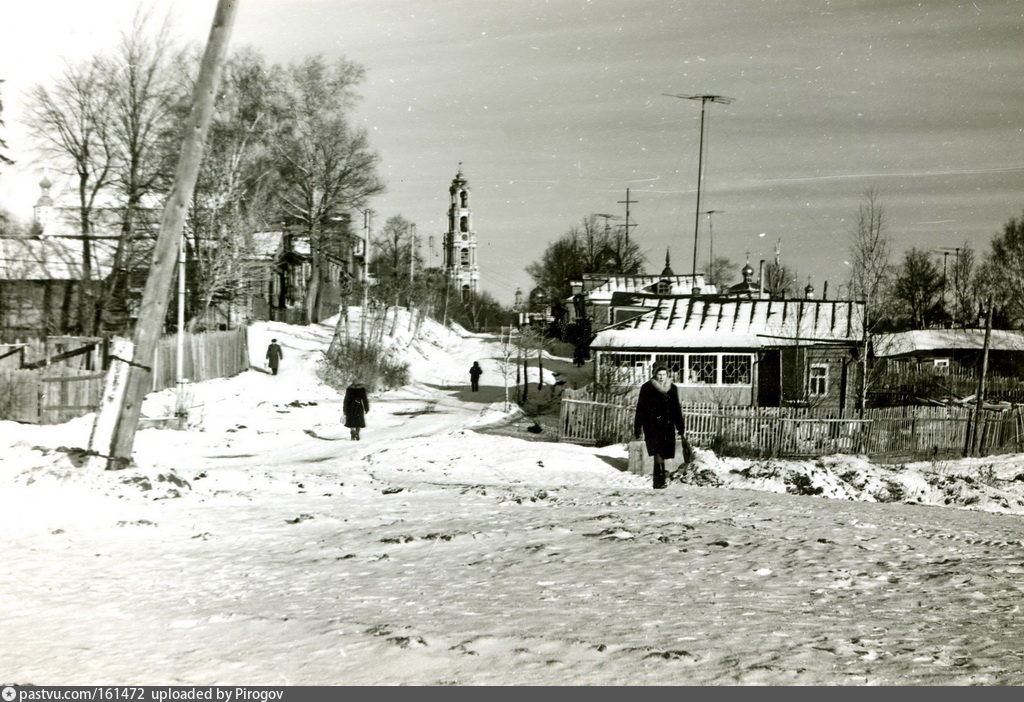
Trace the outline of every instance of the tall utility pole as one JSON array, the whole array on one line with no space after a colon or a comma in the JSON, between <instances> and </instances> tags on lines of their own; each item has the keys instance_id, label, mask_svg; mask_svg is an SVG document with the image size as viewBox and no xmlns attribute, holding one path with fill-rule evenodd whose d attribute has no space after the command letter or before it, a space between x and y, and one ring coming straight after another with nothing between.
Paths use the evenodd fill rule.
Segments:
<instances>
[{"instance_id":1,"label":"tall utility pole","mask_svg":"<svg viewBox=\"0 0 1024 702\"><path fill-rule=\"evenodd\" d=\"M698 95L664 94L666 96L692 100L701 100L700 140L699 149L697 195L695 215L694 240L694 249L692 267L692 275L695 282L696 278L698 251L699 221L701 211L701 201L704 166L704 143L706 106L708 102L715 102L723 104L730 104L734 99L722 96L708 94Z\"/></svg>"},{"instance_id":2,"label":"tall utility pole","mask_svg":"<svg viewBox=\"0 0 1024 702\"><path fill-rule=\"evenodd\" d=\"M619 225L624 227L625 237L625 249L628 250L630 227L634 227L638 225L630 222L630 204L636 204L639 202L630 199L630 188L627 187L626 192L626 199L623 201L617 201L617 204L625 204L625 225Z\"/></svg>"},{"instance_id":3,"label":"tall utility pole","mask_svg":"<svg viewBox=\"0 0 1024 702\"><path fill-rule=\"evenodd\" d=\"M169 293L186 212L193 193L203 153L204 142L212 117L219 79L226 56L231 29L238 4L238 0L218 0L207 44L193 91L191 110L187 122L172 189L167 198L134 333L134 350L114 428L107 465L110 470L129 466L143 400L151 383L152 363L167 309Z\"/></svg>"},{"instance_id":4,"label":"tall utility pole","mask_svg":"<svg viewBox=\"0 0 1024 702\"><path fill-rule=\"evenodd\" d=\"M176 379L177 401L175 414L180 418L187 417L187 410L185 398L184 357L186 282L186 241L183 229L179 238L179 246L177 268L178 274L177 309L176 369Z\"/></svg>"},{"instance_id":5,"label":"tall utility pole","mask_svg":"<svg viewBox=\"0 0 1024 702\"><path fill-rule=\"evenodd\" d=\"M715 267L713 252L713 238L712 215L715 214L722 214L725 212L721 210L709 210L703 213L707 216L709 231L709 276L713 278L715 272L714 265ZM714 285L715 281L712 279L707 282L710 285Z\"/></svg>"},{"instance_id":6,"label":"tall utility pole","mask_svg":"<svg viewBox=\"0 0 1024 702\"><path fill-rule=\"evenodd\" d=\"M941 252L943 256L942 294L942 298L943 306L949 311L947 299L948 277L947 270L947 260L949 255L955 252L958 257L959 249L952 247L939 247L936 251ZM958 273L959 265L954 267L954 273L958 278ZM955 317L955 314L951 314L951 317ZM956 291L954 289L954 300Z\"/></svg>"},{"instance_id":7,"label":"tall utility pole","mask_svg":"<svg viewBox=\"0 0 1024 702\"><path fill-rule=\"evenodd\" d=\"M370 252L369 252L372 217L373 217L374 211L368 208L363 211L364 219L363 262L361 279L362 287L362 303L360 315L360 348L364 349L366 345L366 317L368 312L369 294L368 296L369 284L368 269Z\"/></svg>"},{"instance_id":8,"label":"tall utility pole","mask_svg":"<svg viewBox=\"0 0 1024 702\"><path fill-rule=\"evenodd\" d=\"M993 297L990 293L987 299L987 311L983 346L973 416L970 447L968 455L976 455L980 452L982 437L982 429L981 422L986 385L993 315Z\"/></svg>"}]
</instances>

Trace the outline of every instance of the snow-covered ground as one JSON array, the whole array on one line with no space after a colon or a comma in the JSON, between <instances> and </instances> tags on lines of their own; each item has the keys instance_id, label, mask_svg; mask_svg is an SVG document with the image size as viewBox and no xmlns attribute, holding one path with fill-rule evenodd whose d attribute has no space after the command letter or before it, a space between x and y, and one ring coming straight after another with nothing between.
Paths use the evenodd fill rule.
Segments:
<instances>
[{"instance_id":1,"label":"snow-covered ground","mask_svg":"<svg viewBox=\"0 0 1024 702\"><path fill-rule=\"evenodd\" d=\"M834 456L806 462L733 460L699 450L695 467L663 492L626 470L626 447L589 448L477 433L474 427L507 419L493 340L427 324L417 341L401 323L392 340L410 362L413 384L373 395L362 442L352 442L340 421L340 397L316 379L315 366L333 328L263 323L250 330L252 358L258 362L272 336L286 352L278 377L255 371L195 386L189 430L143 430L136 439L137 468L115 473L87 468L76 448L87 444L92 416L53 427L0 422L0 623L0 683L72 684L1024 684L1024 528L1024 455L882 467L859 458ZM164 417L175 404L171 391L150 395L143 412ZM469 392L467 370L474 359L484 368L480 393Z\"/></svg>"}]
</instances>

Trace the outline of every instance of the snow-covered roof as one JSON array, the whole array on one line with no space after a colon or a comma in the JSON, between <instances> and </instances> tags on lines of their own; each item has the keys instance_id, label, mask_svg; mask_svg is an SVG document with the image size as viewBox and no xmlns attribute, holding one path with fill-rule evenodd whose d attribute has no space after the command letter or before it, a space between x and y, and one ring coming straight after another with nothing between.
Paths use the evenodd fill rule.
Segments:
<instances>
[{"instance_id":1,"label":"snow-covered roof","mask_svg":"<svg viewBox=\"0 0 1024 702\"><path fill-rule=\"evenodd\" d=\"M638 316L599 331L591 345L595 348L757 348L819 343L854 343L863 340L863 303L847 301L731 299L727 298L676 297L660 299L657 307Z\"/></svg>"},{"instance_id":2,"label":"snow-covered roof","mask_svg":"<svg viewBox=\"0 0 1024 702\"><path fill-rule=\"evenodd\" d=\"M251 251L252 255L256 257L273 257L279 252L282 241L283 232L279 231L261 231L250 234L252 246Z\"/></svg>"},{"instance_id":3,"label":"snow-covered roof","mask_svg":"<svg viewBox=\"0 0 1024 702\"><path fill-rule=\"evenodd\" d=\"M930 330L914 330L876 336L873 341L875 355L881 357L890 357L923 352L982 349L984 344L984 329L932 329ZM1015 331L992 329L989 348L996 351L1015 351L1024 352L1024 333Z\"/></svg>"},{"instance_id":4,"label":"snow-covered roof","mask_svg":"<svg viewBox=\"0 0 1024 702\"><path fill-rule=\"evenodd\" d=\"M11 238L0 238L0 280L79 280L82 276L82 240L57 237L41 238L15 237ZM92 242L93 259L92 274L93 279L105 278L110 272L116 242L105 239L97 239Z\"/></svg>"},{"instance_id":5,"label":"snow-covered roof","mask_svg":"<svg viewBox=\"0 0 1024 702\"><path fill-rule=\"evenodd\" d=\"M600 304L606 304L610 302L613 294L623 292L630 293L653 292L658 283L666 279L670 285L669 295L691 295L694 287L700 288L703 292L712 294L716 292L715 287L707 285L702 274L694 275L676 275L666 276L646 275L615 275L603 276L589 275L583 276L585 280L605 279L604 282L596 286L585 293L591 303Z\"/></svg>"}]
</instances>

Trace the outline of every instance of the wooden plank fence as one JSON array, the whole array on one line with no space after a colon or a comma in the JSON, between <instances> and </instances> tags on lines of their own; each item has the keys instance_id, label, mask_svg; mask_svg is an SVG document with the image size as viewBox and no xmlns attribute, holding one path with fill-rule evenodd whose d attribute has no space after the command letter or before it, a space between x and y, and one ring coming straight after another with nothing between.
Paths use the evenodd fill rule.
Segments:
<instances>
[{"instance_id":1,"label":"wooden plank fence","mask_svg":"<svg viewBox=\"0 0 1024 702\"><path fill-rule=\"evenodd\" d=\"M867 410L863 418L851 414L842 417L838 410L815 408L766 408L707 405L684 405L683 411L688 437L694 445L712 448L724 455L788 456L793 457L826 455L832 453L852 453L892 459L964 455L973 419L973 410L961 407L898 407ZM559 440L602 445L626 442L632 439L633 406L608 403L562 397ZM982 454L1024 452L1024 406L1005 411L983 410L978 419Z\"/></svg>"},{"instance_id":2,"label":"wooden plank fence","mask_svg":"<svg viewBox=\"0 0 1024 702\"><path fill-rule=\"evenodd\" d=\"M102 395L105 372L61 365L52 365L33 370L0 369L0 418L27 423L49 424L62 423L97 409ZM184 377L191 382L232 376L249 368L247 333L245 327L236 330L208 332L186 336L184 347ZM176 337L170 336L161 339L154 356L151 391L176 387Z\"/></svg>"}]
</instances>

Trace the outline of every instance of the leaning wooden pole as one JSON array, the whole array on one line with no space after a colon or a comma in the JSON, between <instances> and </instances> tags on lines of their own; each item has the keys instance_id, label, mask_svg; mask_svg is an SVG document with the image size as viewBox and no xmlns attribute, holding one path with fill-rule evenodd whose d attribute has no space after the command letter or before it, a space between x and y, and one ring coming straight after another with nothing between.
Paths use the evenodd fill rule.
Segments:
<instances>
[{"instance_id":1,"label":"leaning wooden pole","mask_svg":"<svg viewBox=\"0 0 1024 702\"><path fill-rule=\"evenodd\" d=\"M134 333L134 352L112 439L107 465L108 469L124 468L131 463L131 456L142 403L151 382L151 367L167 309L171 283L177 259L177 250L189 202L192 196L202 157L204 143L213 112L218 83L225 58L238 0L218 0L209 37L193 93L191 113L188 118L173 187L166 202Z\"/></svg>"},{"instance_id":2,"label":"leaning wooden pole","mask_svg":"<svg viewBox=\"0 0 1024 702\"><path fill-rule=\"evenodd\" d=\"M987 301L988 307L981 360L972 423L973 429L970 455L979 455L982 441L982 428L981 423L987 376L990 344L993 316L993 298L990 294Z\"/></svg>"}]
</instances>

